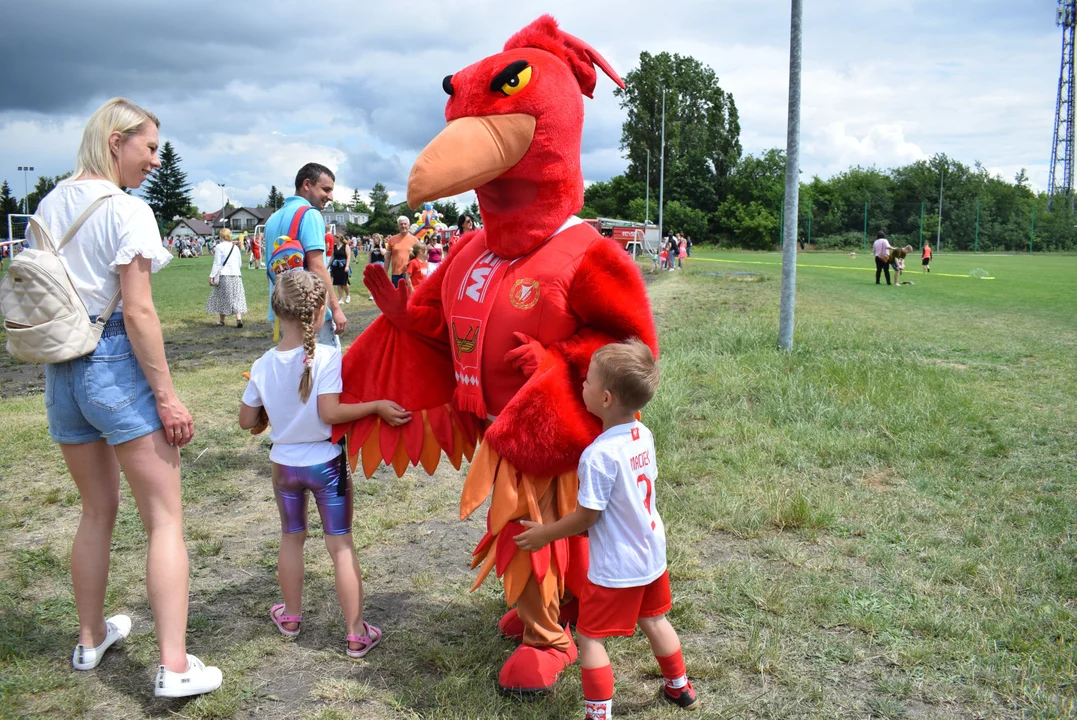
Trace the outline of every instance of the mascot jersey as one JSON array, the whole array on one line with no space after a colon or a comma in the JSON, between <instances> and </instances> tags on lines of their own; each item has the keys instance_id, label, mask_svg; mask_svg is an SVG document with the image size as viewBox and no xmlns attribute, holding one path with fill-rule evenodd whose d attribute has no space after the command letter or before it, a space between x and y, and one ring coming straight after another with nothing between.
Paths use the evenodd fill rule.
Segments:
<instances>
[{"instance_id":1,"label":"mascot jersey","mask_svg":"<svg viewBox=\"0 0 1077 720\"><path fill-rule=\"evenodd\" d=\"M636 336L658 353L656 333L640 269L622 248L573 216L583 206L583 179L580 163L584 95L591 97L597 83L596 65L622 87L619 77L588 44L560 30L552 17L543 16L511 38L503 51L444 78L447 126L419 155L409 177L408 200L410 206L475 190L485 228L463 238L439 269L410 294L404 283L395 289L382 269L368 266L363 278L382 313L351 346L343 361L343 403L388 398L414 412L412 421L396 429L371 416L335 429L334 439L347 436L352 465L360 463L369 478L383 460L401 475L411 463L433 474L443 451L457 469L465 456L471 460L461 493L461 519L490 500L485 533L472 554L472 567L480 567L473 589L493 571L502 580L509 611L500 623L501 631L522 641L498 675L503 689L519 692L547 690L576 656L576 648L562 621L586 586L587 546L584 536L560 540L534 553L518 550L513 538L523 529L520 520L549 523L576 509L579 456L600 432L600 422L585 410L580 393L592 353L602 345Z\"/></svg>"}]
</instances>

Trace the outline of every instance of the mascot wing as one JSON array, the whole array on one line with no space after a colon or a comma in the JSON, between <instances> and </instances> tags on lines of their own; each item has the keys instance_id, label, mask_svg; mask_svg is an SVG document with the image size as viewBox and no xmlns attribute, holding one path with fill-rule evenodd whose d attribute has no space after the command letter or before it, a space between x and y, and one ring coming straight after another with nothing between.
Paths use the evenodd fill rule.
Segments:
<instances>
[{"instance_id":1,"label":"mascot wing","mask_svg":"<svg viewBox=\"0 0 1077 720\"><path fill-rule=\"evenodd\" d=\"M456 412L450 405L455 383L448 337L441 309L441 281L447 274L442 271L432 274L404 304L405 293L398 294L380 268L368 265L364 279L383 312L362 334L344 356L342 366L343 389L341 402L354 403L388 399L413 412L412 421L395 428L373 415L334 428L333 441L346 436L353 470L361 460L365 476L370 478L382 461L392 466L399 477L408 466L421 464L428 473L434 474L443 450L455 468L459 469L462 457L472 458L481 430L473 415ZM419 368L417 373L406 373L405 368Z\"/></svg>"}]
</instances>

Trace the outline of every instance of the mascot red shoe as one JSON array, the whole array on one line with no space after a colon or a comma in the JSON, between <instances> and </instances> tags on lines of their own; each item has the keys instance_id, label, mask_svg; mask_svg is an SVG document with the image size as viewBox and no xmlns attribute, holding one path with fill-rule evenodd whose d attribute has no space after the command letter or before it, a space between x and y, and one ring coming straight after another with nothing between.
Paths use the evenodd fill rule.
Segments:
<instances>
[{"instance_id":1,"label":"mascot red shoe","mask_svg":"<svg viewBox=\"0 0 1077 720\"><path fill-rule=\"evenodd\" d=\"M485 228L464 238L445 263L410 296L403 285L394 289L381 267L368 266L363 277L382 313L350 348L343 361L344 402L390 398L413 412L413 421L396 429L373 416L336 429L336 437L348 435L353 459L369 477L383 460L401 475L410 463L433 473L443 450L458 469L463 456L472 460L461 496L460 518L466 518L492 494L485 535L474 551L472 567L481 566L473 590L495 569L511 612L500 622L503 633L520 635L523 642L502 668L498 682L506 691L533 692L549 689L578 654L570 633L561 623L561 604L581 595L587 580L587 540L582 537L559 541L533 554L518 549L513 540L523 519L548 523L574 510L578 489L576 470L581 453L602 429L582 404L581 389L592 353L604 344L638 336L657 353L656 332L640 270L622 248L573 216L584 204L580 160L584 94L591 98L597 79L595 64L622 87L622 80L588 44L559 30L553 18L545 15L509 39L503 51L445 78L447 127L422 151L410 174L407 197L410 206L475 189Z\"/></svg>"}]
</instances>

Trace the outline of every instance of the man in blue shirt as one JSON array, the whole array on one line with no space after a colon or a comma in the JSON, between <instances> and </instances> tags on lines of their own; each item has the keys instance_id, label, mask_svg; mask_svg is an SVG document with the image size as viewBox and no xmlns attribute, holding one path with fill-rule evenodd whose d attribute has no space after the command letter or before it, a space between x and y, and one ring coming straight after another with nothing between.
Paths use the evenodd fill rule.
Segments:
<instances>
[{"instance_id":1,"label":"man in blue shirt","mask_svg":"<svg viewBox=\"0 0 1077 720\"><path fill-rule=\"evenodd\" d=\"M341 348L337 335L345 331L347 320L332 289L332 283L325 261L326 246L325 242L326 228L324 219L320 212L332 198L336 175L325 166L315 163L308 163L299 170L295 180L295 195L286 199L282 207L266 220L265 235L267 248L271 248L273 242L277 237L288 234L296 211L305 206L312 206L315 211L309 211L303 216L297 233L299 242L303 245L305 268L321 277L327 289L326 320L316 342ZM274 320L271 307L268 319Z\"/></svg>"}]
</instances>

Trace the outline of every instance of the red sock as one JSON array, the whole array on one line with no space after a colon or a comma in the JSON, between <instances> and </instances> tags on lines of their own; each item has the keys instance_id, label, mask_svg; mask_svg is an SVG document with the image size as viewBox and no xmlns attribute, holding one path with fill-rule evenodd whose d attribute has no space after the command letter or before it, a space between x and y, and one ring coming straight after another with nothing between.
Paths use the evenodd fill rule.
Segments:
<instances>
[{"instance_id":1,"label":"red sock","mask_svg":"<svg viewBox=\"0 0 1077 720\"><path fill-rule=\"evenodd\" d=\"M605 720L612 717L612 698L614 687L614 677L611 664L598 668L583 668L581 673L583 694L585 699L585 717L589 720Z\"/></svg>"},{"instance_id":2,"label":"red sock","mask_svg":"<svg viewBox=\"0 0 1077 720\"><path fill-rule=\"evenodd\" d=\"M674 695L678 695L680 690L687 686L688 684L682 650L678 649L675 653L662 657L656 656L656 659L661 668L662 674L666 681L666 687Z\"/></svg>"}]
</instances>

